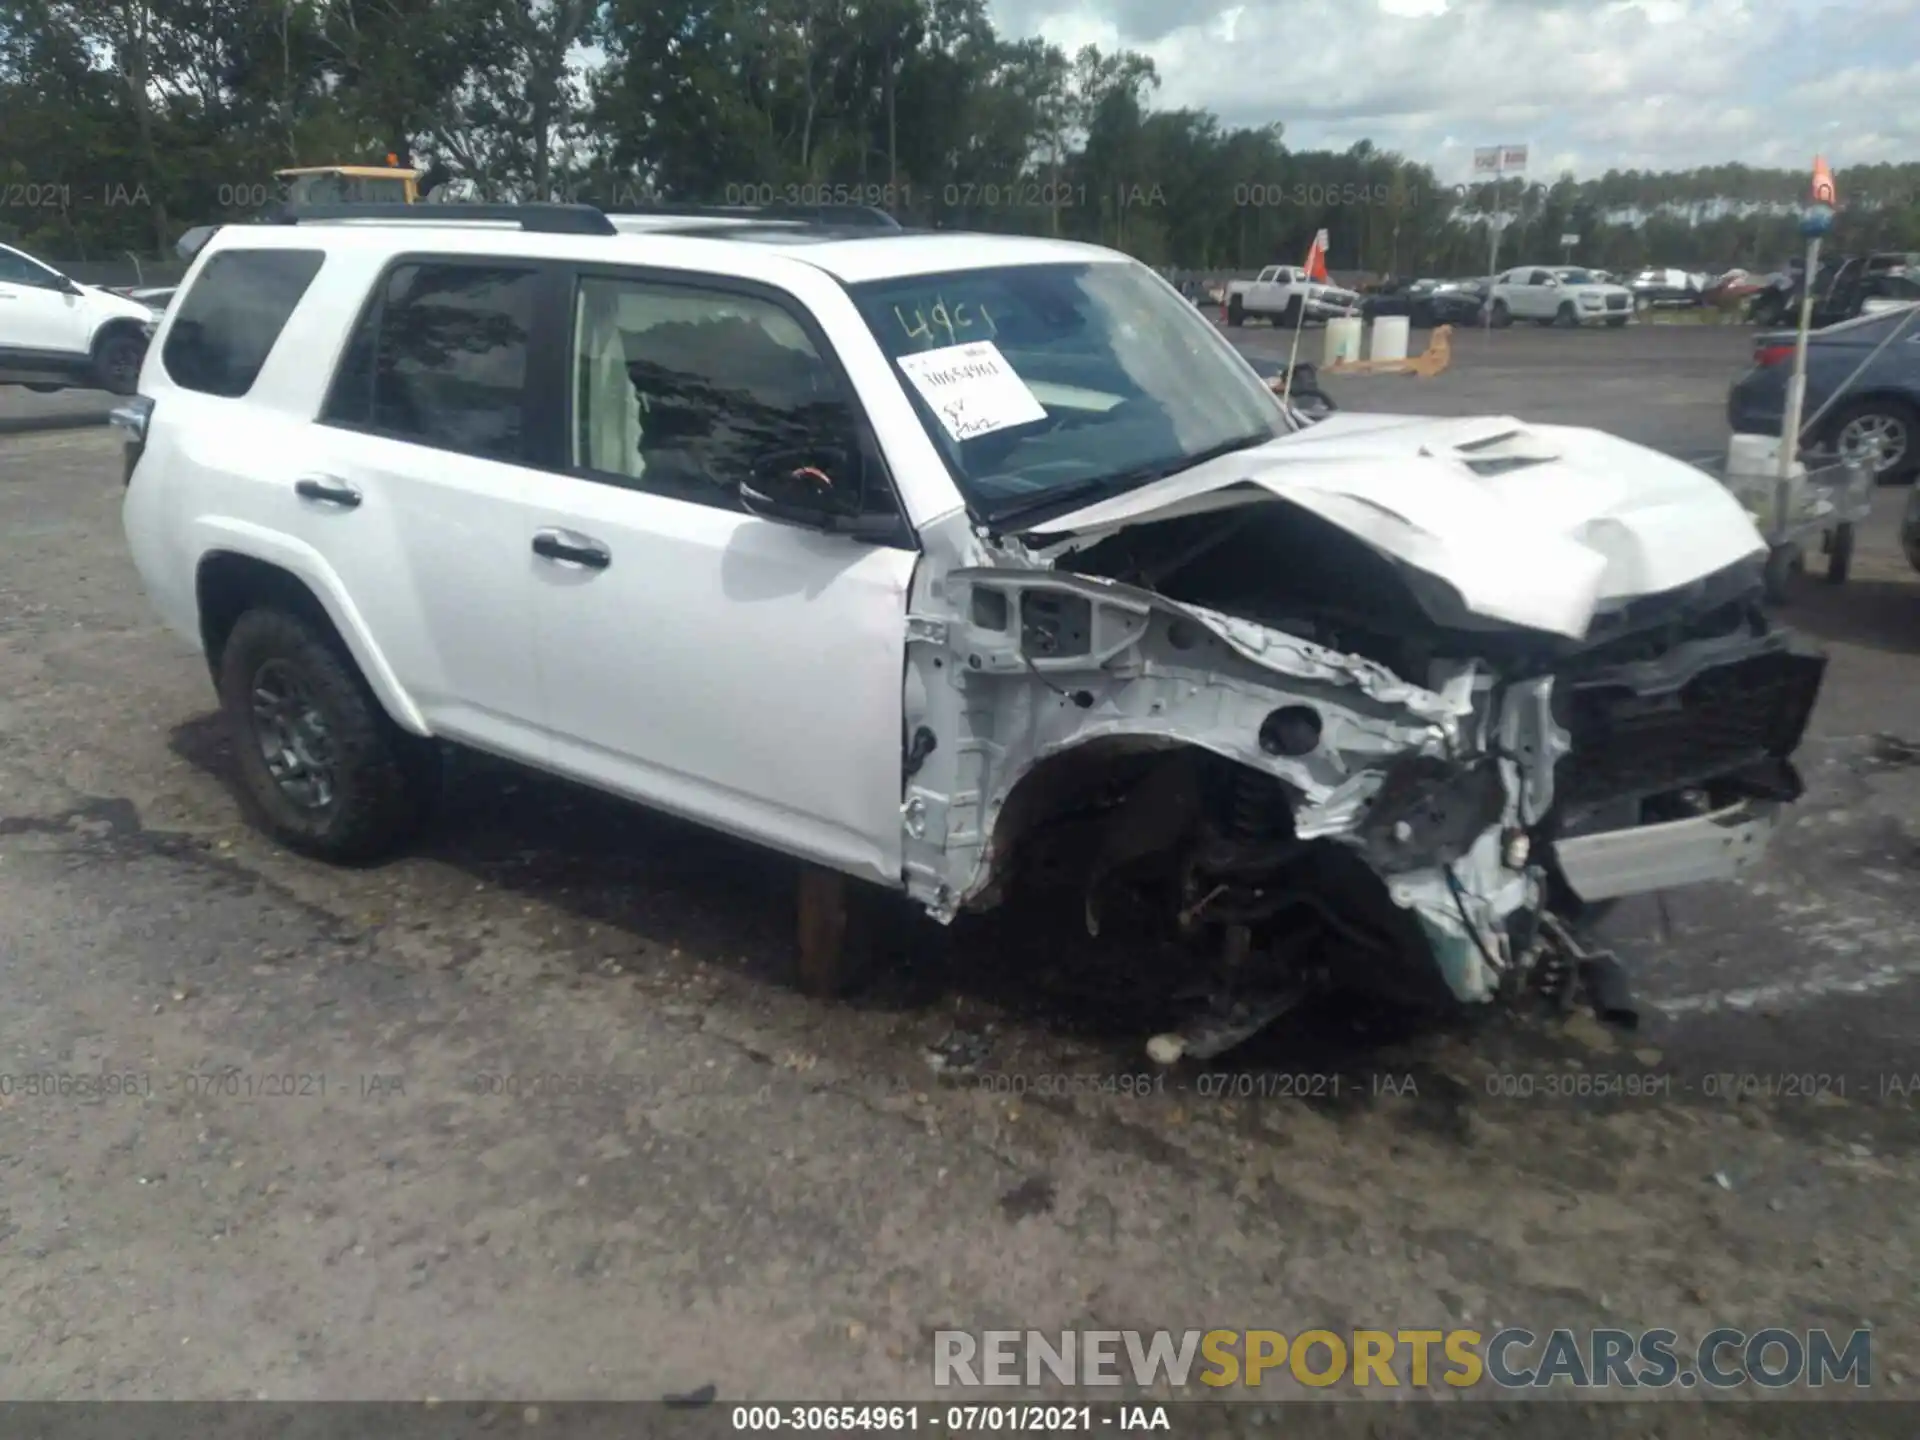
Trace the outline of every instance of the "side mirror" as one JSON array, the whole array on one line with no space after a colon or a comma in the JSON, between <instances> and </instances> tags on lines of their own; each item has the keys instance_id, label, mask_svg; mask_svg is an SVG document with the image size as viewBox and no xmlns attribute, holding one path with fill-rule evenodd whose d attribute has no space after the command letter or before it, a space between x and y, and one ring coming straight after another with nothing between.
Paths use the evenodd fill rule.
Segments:
<instances>
[{"instance_id":1,"label":"side mirror","mask_svg":"<svg viewBox=\"0 0 1920 1440\"><path fill-rule=\"evenodd\" d=\"M741 503L749 512L760 517L833 533L871 539L895 536L900 526L894 517L868 514L864 503L867 476L864 458L858 451L836 446L809 446L768 453L753 462L750 478L737 487Z\"/></svg>"},{"instance_id":2,"label":"side mirror","mask_svg":"<svg viewBox=\"0 0 1920 1440\"><path fill-rule=\"evenodd\" d=\"M84 293L81 285L68 276L62 274L58 276L57 289L62 293L70 295L80 295Z\"/></svg>"}]
</instances>

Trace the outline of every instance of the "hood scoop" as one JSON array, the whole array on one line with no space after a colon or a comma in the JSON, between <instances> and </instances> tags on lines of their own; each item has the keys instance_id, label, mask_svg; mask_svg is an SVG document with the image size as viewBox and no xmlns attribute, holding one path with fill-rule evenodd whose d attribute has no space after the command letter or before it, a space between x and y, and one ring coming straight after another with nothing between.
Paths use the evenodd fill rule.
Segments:
<instances>
[{"instance_id":1,"label":"hood scoop","mask_svg":"<svg viewBox=\"0 0 1920 1440\"><path fill-rule=\"evenodd\" d=\"M1490 477L1561 460L1561 451L1525 427L1516 425L1491 434L1444 445L1431 443L1421 445L1417 453L1424 458L1450 460L1464 465L1479 476Z\"/></svg>"}]
</instances>

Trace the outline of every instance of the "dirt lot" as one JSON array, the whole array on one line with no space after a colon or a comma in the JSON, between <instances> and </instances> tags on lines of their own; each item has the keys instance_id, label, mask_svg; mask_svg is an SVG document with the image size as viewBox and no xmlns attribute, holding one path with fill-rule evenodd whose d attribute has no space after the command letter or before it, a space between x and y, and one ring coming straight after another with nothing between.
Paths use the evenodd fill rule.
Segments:
<instances>
[{"instance_id":1,"label":"dirt lot","mask_svg":"<svg viewBox=\"0 0 1920 1440\"><path fill-rule=\"evenodd\" d=\"M1920 583L1892 548L1893 494L1842 589L1805 585L1792 613L1833 650L1798 817L1752 880L1632 908L1618 927L1648 1010L1628 1038L1581 1018L1412 1029L1375 1015L1317 1012L1262 1038L1230 1073L1172 1072L1131 1095L1163 986L1116 953L1014 916L909 932L869 991L848 1005L810 1003L786 987L791 874L785 863L552 782L462 760L445 817L414 857L372 872L335 872L281 854L238 823L204 667L151 621L119 536L117 450L102 431L0 440L0 1073L124 1075L109 1094L42 1096L18 1078L0 1103L0 1384L9 1398L652 1397L712 1384L724 1400L930 1396L934 1328L1669 1326L1691 1340L1715 1326L1875 1327L1875 1395L1920 1393L1914 1182L1920 1175L1920 751ZM1598 425L1682 453L1713 449L1743 333L1680 329L1466 336L1438 380L1346 380L1334 392L1350 408L1502 412ZM1571 1076L1666 1076L1653 1099L1548 1099ZM1818 1094L1728 1099L1735 1075L1828 1077ZM936 1074L929 1050L978 1058L978 1075Z\"/></svg>"}]
</instances>

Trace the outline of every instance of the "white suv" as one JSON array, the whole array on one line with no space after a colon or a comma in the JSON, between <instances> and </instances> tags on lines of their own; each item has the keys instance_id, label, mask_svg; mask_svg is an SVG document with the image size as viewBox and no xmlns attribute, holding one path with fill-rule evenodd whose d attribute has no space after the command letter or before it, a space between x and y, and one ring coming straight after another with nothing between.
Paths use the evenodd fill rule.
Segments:
<instances>
[{"instance_id":1,"label":"white suv","mask_svg":"<svg viewBox=\"0 0 1920 1440\"><path fill-rule=\"evenodd\" d=\"M1490 321L1497 327L1506 326L1516 319L1528 319L1542 325L1563 325L1572 327L1601 322L1615 329L1626 326L1634 313L1634 293L1625 286L1603 280L1590 271L1571 267L1521 267L1497 277L1491 290Z\"/></svg>"},{"instance_id":2,"label":"white suv","mask_svg":"<svg viewBox=\"0 0 1920 1440\"><path fill-rule=\"evenodd\" d=\"M155 312L149 306L97 287L81 284L21 251L0 244L0 383L17 383L42 392L72 387L105 389L121 395L134 393Z\"/></svg>"},{"instance_id":3,"label":"white suv","mask_svg":"<svg viewBox=\"0 0 1920 1440\"><path fill-rule=\"evenodd\" d=\"M1342 413L1301 429L1245 361L1174 288L1124 254L1041 239L664 217L612 222L595 210L529 206L389 218L226 227L198 255L120 421L128 431L127 539L155 606L208 655L252 809L285 843L329 860L367 860L400 846L429 811L446 740L513 758L781 850L804 862L802 975L835 984L851 878L908 896L937 919L1063 875L1090 926L1161 927L1214 957L1263 955L1262 984L1347 983L1474 1002L1520 992L1580 916L1614 896L1733 874L1760 852L1780 804L1798 794L1790 763L1824 670L1753 610L1765 546L1737 502L1701 470L1586 429Z\"/></svg>"}]
</instances>

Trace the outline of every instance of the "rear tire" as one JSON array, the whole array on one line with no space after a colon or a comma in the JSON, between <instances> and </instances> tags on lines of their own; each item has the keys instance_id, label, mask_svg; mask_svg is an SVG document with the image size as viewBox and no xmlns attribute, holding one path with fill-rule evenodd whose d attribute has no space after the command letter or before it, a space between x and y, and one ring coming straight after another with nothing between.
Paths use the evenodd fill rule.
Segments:
<instances>
[{"instance_id":1,"label":"rear tire","mask_svg":"<svg viewBox=\"0 0 1920 1440\"><path fill-rule=\"evenodd\" d=\"M430 814L439 789L442 762L437 744L401 730L387 715L337 636L320 621L277 608L256 608L239 616L220 651L218 689L249 817L269 835L296 852L336 864L363 864L390 856L410 841Z\"/></svg>"}]
</instances>

